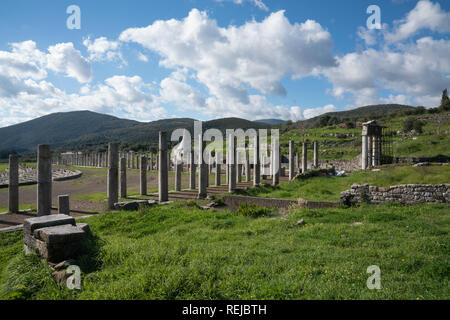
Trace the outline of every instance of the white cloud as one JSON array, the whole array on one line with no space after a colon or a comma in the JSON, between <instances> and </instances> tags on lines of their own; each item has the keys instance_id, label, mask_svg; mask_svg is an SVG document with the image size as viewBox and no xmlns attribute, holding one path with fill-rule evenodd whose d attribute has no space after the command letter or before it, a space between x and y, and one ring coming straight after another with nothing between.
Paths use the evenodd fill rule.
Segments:
<instances>
[{"instance_id":1,"label":"white cloud","mask_svg":"<svg viewBox=\"0 0 450 320\"><path fill-rule=\"evenodd\" d=\"M332 112L336 111L337 109L334 105L330 104L323 107L305 109L303 113L304 118L307 119L315 117L325 113Z\"/></svg>"},{"instance_id":2,"label":"white cloud","mask_svg":"<svg viewBox=\"0 0 450 320\"><path fill-rule=\"evenodd\" d=\"M90 53L89 59L93 61L107 61L120 60L123 64L127 64L123 57L120 51L120 47L121 43L117 41L109 41L106 37L102 37L96 38L93 42L89 37L83 41L83 45L88 49L86 50Z\"/></svg>"},{"instance_id":3,"label":"white cloud","mask_svg":"<svg viewBox=\"0 0 450 320\"><path fill-rule=\"evenodd\" d=\"M70 42L68 43L60 43L55 45L48 48L49 53L47 56L47 68L56 72L65 73L68 77L72 77L78 80L77 81L82 83L91 81L93 75L89 61L81 55L80 51L75 49L72 43Z\"/></svg>"},{"instance_id":4,"label":"white cloud","mask_svg":"<svg viewBox=\"0 0 450 320\"><path fill-rule=\"evenodd\" d=\"M389 33L385 35L387 41L392 42L400 41L408 38L416 34L420 31L426 29L440 33L446 33L450 32L450 13L442 10L439 3L434 3L427 0L420 0L417 4L414 9L407 14L405 18L395 22L395 27L392 33Z\"/></svg>"},{"instance_id":5,"label":"white cloud","mask_svg":"<svg viewBox=\"0 0 450 320\"><path fill-rule=\"evenodd\" d=\"M333 84L332 94L337 97L343 98L347 93L352 94L357 105L362 105L382 103L387 101L379 98L378 89L385 89L390 90L398 94L413 97L419 97L429 95L434 95L438 96L443 89L450 86L450 79L446 76L450 71L450 63L448 58L450 54L450 41L442 39L437 41L428 37L417 39L416 43L400 46L396 50L385 47L380 50L369 49L356 53L349 53L338 59L338 66L323 72ZM405 97L401 101L411 101Z\"/></svg>"},{"instance_id":6,"label":"white cloud","mask_svg":"<svg viewBox=\"0 0 450 320\"><path fill-rule=\"evenodd\" d=\"M250 2L260 9L266 11L268 11L269 10L267 6L264 4L262 0L247 0ZM214 1L220 2L231 1L237 4L243 4L245 0L216 0Z\"/></svg>"},{"instance_id":7,"label":"white cloud","mask_svg":"<svg viewBox=\"0 0 450 320\"><path fill-rule=\"evenodd\" d=\"M144 62L148 62L148 57L142 53L140 51L138 54L138 60Z\"/></svg>"},{"instance_id":8,"label":"white cloud","mask_svg":"<svg viewBox=\"0 0 450 320\"><path fill-rule=\"evenodd\" d=\"M185 19L177 20L157 21L144 28L131 28L124 31L118 38L122 41L140 43L143 47L158 53L162 58L159 65L173 69L185 68L193 73L193 79L207 88L209 96L205 98L209 107L216 106L215 110L226 106L224 112L248 110L252 112L251 119L259 112L258 107L251 104L256 100L261 103L260 94L249 94L249 89L253 89L262 94L285 95L286 91L280 80L287 75L298 78L317 73L322 69L334 65L335 61L332 55L332 40L330 34L315 21L308 20L303 23L290 23L282 11L273 13L261 22L251 21L241 26L230 26L222 28L204 12L193 9ZM197 105L201 105L199 95L178 81L168 79L162 83L164 87L162 93L177 85L179 91L185 90L188 96L184 101L190 101Z\"/></svg>"}]
</instances>

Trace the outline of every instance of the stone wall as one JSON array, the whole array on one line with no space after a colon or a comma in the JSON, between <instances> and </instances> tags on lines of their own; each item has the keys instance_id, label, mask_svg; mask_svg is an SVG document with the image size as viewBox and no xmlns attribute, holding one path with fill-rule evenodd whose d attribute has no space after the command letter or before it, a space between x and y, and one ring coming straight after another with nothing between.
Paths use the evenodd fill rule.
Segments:
<instances>
[{"instance_id":1,"label":"stone wall","mask_svg":"<svg viewBox=\"0 0 450 320\"><path fill-rule=\"evenodd\" d=\"M440 184L436 185L422 184L412 184L383 187L370 186L366 184L361 185L357 184L353 184L350 190L347 190L341 193L340 202L346 205L353 205L365 202L374 204L378 204L388 202L398 202L406 204L429 203L450 203L450 184Z\"/></svg>"},{"instance_id":2,"label":"stone wall","mask_svg":"<svg viewBox=\"0 0 450 320\"><path fill-rule=\"evenodd\" d=\"M344 171L348 172L357 171L361 169L361 154L359 154L359 155L352 159L327 160L323 160L319 161L319 167L324 168L328 166L334 166L336 171Z\"/></svg>"}]
</instances>

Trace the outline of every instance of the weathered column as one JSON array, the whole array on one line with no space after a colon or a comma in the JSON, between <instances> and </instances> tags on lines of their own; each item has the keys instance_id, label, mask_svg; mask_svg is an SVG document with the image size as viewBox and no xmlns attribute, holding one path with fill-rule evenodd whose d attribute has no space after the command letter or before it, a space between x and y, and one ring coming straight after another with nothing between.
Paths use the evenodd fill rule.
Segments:
<instances>
[{"instance_id":1,"label":"weathered column","mask_svg":"<svg viewBox=\"0 0 450 320\"><path fill-rule=\"evenodd\" d=\"M229 155L228 158L230 163L229 164L229 177L228 190L229 192L233 192L236 188L236 151L235 138L234 134L229 134L228 139L228 151Z\"/></svg>"},{"instance_id":2,"label":"weathered column","mask_svg":"<svg viewBox=\"0 0 450 320\"><path fill-rule=\"evenodd\" d=\"M126 198L127 196L127 172L126 174L127 168L127 161L125 157L122 157L120 160L120 198Z\"/></svg>"},{"instance_id":3,"label":"weathered column","mask_svg":"<svg viewBox=\"0 0 450 320\"><path fill-rule=\"evenodd\" d=\"M46 144L38 145L38 151L37 156L38 160L37 167L37 183L38 181L37 190L37 216L49 215L51 214L52 196L52 172L51 155L50 146Z\"/></svg>"},{"instance_id":4,"label":"weathered column","mask_svg":"<svg viewBox=\"0 0 450 320\"><path fill-rule=\"evenodd\" d=\"M271 154L272 158L271 165L272 170L271 170L273 182L273 185L278 185L279 183L280 169L280 151L279 140L275 138L272 142L272 150Z\"/></svg>"},{"instance_id":5,"label":"weathered column","mask_svg":"<svg viewBox=\"0 0 450 320\"><path fill-rule=\"evenodd\" d=\"M380 163L380 158L379 149L380 141L378 136L376 135L373 136L373 141L372 146L373 150L372 165L374 166L378 166Z\"/></svg>"},{"instance_id":6,"label":"weathered column","mask_svg":"<svg viewBox=\"0 0 450 320\"><path fill-rule=\"evenodd\" d=\"M58 198L58 212L59 214L63 214L70 215L70 204L69 195L59 195Z\"/></svg>"},{"instance_id":7,"label":"weathered column","mask_svg":"<svg viewBox=\"0 0 450 320\"><path fill-rule=\"evenodd\" d=\"M154 156L152 152L150 155L150 170L153 171L154 169L153 162L154 164Z\"/></svg>"},{"instance_id":8,"label":"weathered column","mask_svg":"<svg viewBox=\"0 0 450 320\"><path fill-rule=\"evenodd\" d=\"M131 155L131 161L132 169L136 169L136 166L135 159L136 161L135 154L132 150Z\"/></svg>"},{"instance_id":9,"label":"weathered column","mask_svg":"<svg viewBox=\"0 0 450 320\"><path fill-rule=\"evenodd\" d=\"M302 173L305 173L307 170L307 144L308 143L304 142L302 144Z\"/></svg>"},{"instance_id":10,"label":"weathered column","mask_svg":"<svg viewBox=\"0 0 450 320\"><path fill-rule=\"evenodd\" d=\"M107 187L108 205L108 209L114 209L114 203L118 202L118 143L108 143L108 158L109 162L108 167L108 172L107 179L108 183Z\"/></svg>"},{"instance_id":11,"label":"weathered column","mask_svg":"<svg viewBox=\"0 0 450 320\"><path fill-rule=\"evenodd\" d=\"M220 186L221 184L221 165L218 160L219 158L219 154L216 150L215 158L216 164L215 181L215 186Z\"/></svg>"},{"instance_id":12,"label":"weathered column","mask_svg":"<svg viewBox=\"0 0 450 320\"><path fill-rule=\"evenodd\" d=\"M198 199L202 199L206 198L207 194L206 184L207 174L207 165L204 160L203 157L203 153L206 146L206 144L204 140L203 142L202 135L200 135L199 138L198 163L199 161L198 167L199 165L199 186Z\"/></svg>"},{"instance_id":13,"label":"weathered column","mask_svg":"<svg viewBox=\"0 0 450 320\"><path fill-rule=\"evenodd\" d=\"M228 147L226 152L225 159L225 168L226 180L225 178L226 182L226 185L230 184L229 183L229 156Z\"/></svg>"},{"instance_id":14,"label":"weathered column","mask_svg":"<svg viewBox=\"0 0 450 320\"><path fill-rule=\"evenodd\" d=\"M242 161L242 156L241 151L240 149L238 153L237 151L236 157L237 163L236 162L237 174L237 182L240 183L242 182L242 166L243 168Z\"/></svg>"},{"instance_id":15,"label":"weathered column","mask_svg":"<svg viewBox=\"0 0 450 320\"><path fill-rule=\"evenodd\" d=\"M181 183L182 177L182 173L183 165L181 160L179 163L177 163L178 159L176 159L175 168L175 191L181 191L182 184Z\"/></svg>"},{"instance_id":16,"label":"weathered column","mask_svg":"<svg viewBox=\"0 0 450 320\"><path fill-rule=\"evenodd\" d=\"M294 177L294 143L291 139L289 142L289 180L292 180Z\"/></svg>"},{"instance_id":17,"label":"weathered column","mask_svg":"<svg viewBox=\"0 0 450 320\"><path fill-rule=\"evenodd\" d=\"M246 182L250 182L251 181L250 166L249 151L246 147L245 152L245 170Z\"/></svg>"},{"instance_id":18,"label":"weathered column","mask_svg":"<svg viewBox=\"0 0 450 320\"><path fill-rule=\"evenodd\" d=\"M140 159L139 167L140 169L140 194L143 195L147 195L147 159L146 157L141 155L139 159Z\"/></svg>"},{"instance_id":19,"label":"weathered column","mask_svg":"<svg viewBox=\"0 0 450 320\"><path fill-rule=\"evenodd\" d=\"M168 201L168 174L167 161L168 155L167 146L167 132L159 131L159 148L158 171L158 184L159 202L163 202Z\"/></svg>"},{"instance_id":20,"label":"weathered column","mask_svg":"<svg viewBox=\"0 0 450 320\"><path fill-rule=\"evenodd\" d=\"M19 210L19 165L18 156L15 154L11 154L9 157L9 174L8 197L8 211L11 213L17 213Z\"/></svg>"},{"instance_id":21,"label":"weathered column","mask_svg":"<svg viewBox=\"0 0 450 320\"><path fill-rule=\"evenodd\" d=\"M317 140L316 142L315 140L313 145L314 151L314 160L313 164L314 168L319 168L319 148Z\"/></svg>"},{"instance_id":22,"label":"weathered column","mask_svg":"<svg viewBox=\"0 0 450 320\"><path fill-rule=\"evenodd\" d=\"M368 136L365 134L363 134L362 137L362 162L361 166L362 170L366 170L368 167Z\"/></svg>"},{"instance_id":23,"label":"weathered column","mask_svg":"<svg viewBox=\"0 0 450 320\"><path fill-rule=\"evenodd\" d=\"M190 162L189 168L190 174L190 182L189 187L191 190L195 189L196 183L196 171L195 158L195 153L192 147L190 154L190 158L189 162Z\"/></svg>"},{"instance_id":24,"label":"weathered column","mask_svg":"<svg viewBox=\"0 0 450 320\"><path fill-rule=\"evenodd\" d=\"M254 174L253 178L254 186L256 186L260 184L260 154L259 137L257 134L254 138Z\"/></svg>"}]
</instances>

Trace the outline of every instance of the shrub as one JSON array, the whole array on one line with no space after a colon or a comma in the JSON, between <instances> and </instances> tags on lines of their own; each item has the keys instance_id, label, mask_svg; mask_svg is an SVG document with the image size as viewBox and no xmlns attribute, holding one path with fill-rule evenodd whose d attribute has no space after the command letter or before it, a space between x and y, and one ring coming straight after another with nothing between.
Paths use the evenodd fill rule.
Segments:
<instances>
[{"instance_id":1,"label":"shrub","mask_svg":"<svg viewBox=\"0 0 450 320\"><path fill-rule=\"evenodd\" d=\"M417 119L413 118L407 118L404 123L403 126L403 131L406 132L411 132L409 131L414 130L418 133L422 133L423 132L422 128L424 124L423 122Z\"/></svg>"},{"instance_id":2,"label":"shrub","mask_svg":"<svg viewBox=\"0 0 450 320\"><path fill-rule=\"evenodd\" d=\"M255 204L249 203L241 203L238 208L237 213L239 215L255 218L256 218L269 215L271 211L270 209L261 207Z\"/></svg>"}]
</instances>

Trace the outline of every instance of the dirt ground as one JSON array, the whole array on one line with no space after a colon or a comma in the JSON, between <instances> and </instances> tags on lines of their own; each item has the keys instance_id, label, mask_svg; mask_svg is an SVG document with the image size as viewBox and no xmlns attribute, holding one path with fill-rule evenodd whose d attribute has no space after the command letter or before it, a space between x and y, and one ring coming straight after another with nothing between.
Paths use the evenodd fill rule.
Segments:
<instances>
[{"instance_id":1,"label":"dirt ground","mask_svg":"<svg viewBox=\"0 0 450 320\"><path fill-rule=\"evenodd\" d=\"M53 182L52 189L52 213L57 213L57 199L58 195L70 195L70 201L71 215L78 217L103 212L106 208L107 176L107 169L103 168L76 168L83 172L83 175L79 178L71 180ZM156 192L158 188L157 171L147 171L147 182L148 196L144 197L138 196L139 192L139 174L138 170L127 170L127 189L130 200L136 197L151 199L157 199L157 195L150 194ZM37 185L21 186L19 189L19 201L21 206L29 206L34 209L36 208L37 189ZM35 216L33 213L23 213L19 214L0 214L0 229L17 225L22 224L24 219ZM184 190L176 193L174 192L169 192L169 200L173 201L185 199L196 199L198 190ZM227 186L223 185L219 187L212 187L214 182L214 176L210 175L210 186L207 190L207 194L218 194L227 192ZM0 207L0 211L6 211L8 204L8 189L4 188L0 190ZM189 177L188 173L183 173L182 178L182 189L187 189L189 185ZM169 172L169 190L173 189L174 185L174 172ZM239 183L236 187L241 188L252 185L250 183ZM225 184L225 174L222 174L222 184ZM281 181L285 180L284 176L279 178ZM104 192L104 196L100 195ZM88 195L92 195L91 199Z\"/></svg>"}]
</instances>

